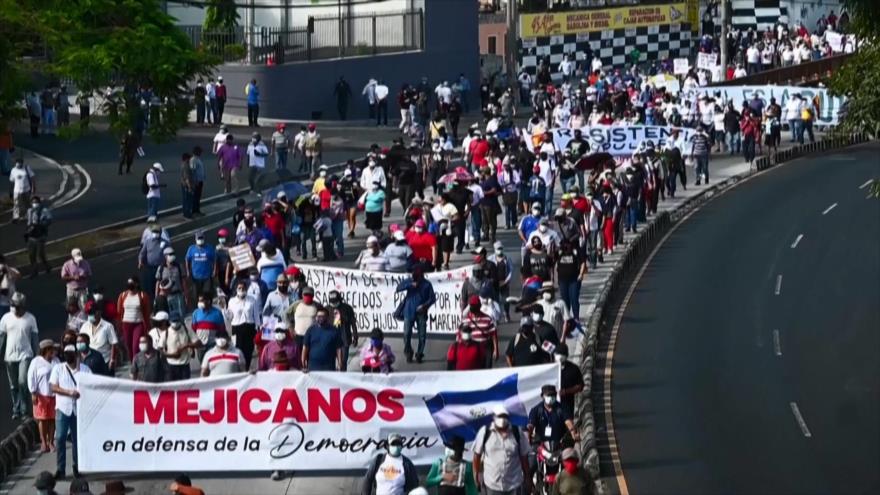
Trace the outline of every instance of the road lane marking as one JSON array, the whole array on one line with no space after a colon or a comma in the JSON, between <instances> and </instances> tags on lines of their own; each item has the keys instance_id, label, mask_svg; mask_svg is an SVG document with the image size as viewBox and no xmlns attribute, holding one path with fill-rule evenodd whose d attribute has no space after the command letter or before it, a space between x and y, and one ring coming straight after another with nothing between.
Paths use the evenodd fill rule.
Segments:
<instances>
[{"instance_id":1,"label":"road lane marking","mask_svg":"<svg viewBox=\"0 0 880 495\"><path fill-rule=\"evenodd\" d=\"M831 205L826 209L822 212L822 215L826 215L837 206L837 203L834 203Z\"/></svg>"},{"instance_id":2,"label":"road lane marking","mask_svg":"<svg viewBox=\"0 0 880 495\"><path fill-rule=\"evenodd\" d=\"M782 353L780 339L780 334L778 329L773 329L773 340L774 352L776 356L782 356Z\"/></svg>"},{"instance_id":3,"label":"road lane marking","mask_svg":"<svg viewBox=\"0 0 880 495\"><path fill-rule=\"evenodd\" d=\"M870 179L868 180L860 186L859 185L859 189L863 189L869 185L873 182L873 179Z\"/></svg>"},{"instance_id":4,"label":"road lane marking","mask_svg":"<svg viewBox=\"0 0 880 495\"><path fill-rule=\"evenodd\" d=\"M791 245L791 249L795 249L804 236L803 234L800 234L796 239Z\"/></svg>"},{"instance_id":5,"label":"road lane marking","mask_svg":"<svg viewBox=\"0 0 880 495\"><path fill-rule=\"evenodd\" d=\"M803 435L807 438L811 438L812 435L797 405L795 402L790 402L790 406L797 423L801 430Z\"/></svg>"},{"instance_id":6,"label":"road lane marking","mask_svg":"<svg viewBox=\"0 0 880 495\"><path fill-rule=\"evenodd\" d=\"M782 280L782 275L777 275L777 276L774 293L778 296L781 292Z\"/></svg>"},{"instance_id":7,"label":"road lane marking","mask_svg":"<svg viewBox=\"0 0 880 495\"><path fill-rule=\"evenodd\" d=\"M80 189L76 195L69 199L64 201L55 207L64 206L72 203L76 201L84 195L91 188L92 184L92 180L90 174L80 164L76 163L73 165L76 169L82 176L85 180L85 185ZM75 179L75 185L77 182L78 176Z\"/></svg>"}]
</instances>

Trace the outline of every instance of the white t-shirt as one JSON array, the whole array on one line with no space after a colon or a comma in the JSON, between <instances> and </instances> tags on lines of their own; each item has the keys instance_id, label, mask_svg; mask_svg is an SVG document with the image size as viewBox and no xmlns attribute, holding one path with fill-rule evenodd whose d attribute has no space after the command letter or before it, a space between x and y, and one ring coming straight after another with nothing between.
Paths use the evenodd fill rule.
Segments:
<instances>
[{"instance_id":1,"label":"white t-shirt","mask_svg":"<svg viewBox=\"0 0 880 495\"><path fill-rule=\"evenodd\" d=\"M20 317L16 316L11 310L0 318L0 335L6 335L5 354L4 361L11 362L19 362L25 359L32 358L34 353L32 342L37 340L38 329L36 320L32 314L26 312Z\"/></svg>"},{"instance_id":2,"label":"white t-shirt","mask_svg":"<svg viewBox=\"0 0 880 495\"><path fill-rule=\"evenodd\" d=\"M107 321L102 319L96 326L88 321L82 325L79 332L89 335L90 339L90 347L101 354L105 362L109 363L111 355L111 346L119 344L113 325Z\"/></svg>"},{"instance_id":3,"label":"white t-shirt","mask_svg":"<svg viewBox=\"0 0 880 495\"><path fill-rule=\"evenodd\" d=\"M752 64L756 64L759 60L760 54L759 50L754 46L750 46L747 50L746 54L748 63Z\"/></svg>"},{"instance_id":4,"label":"white t-shirt","mask_svg":"<svg viewBox=\"0 0 880 495\"><path fill-rule=\"evenodd\" d=\"M213 153L216 154L219 149L221 145L225 144L226 140L227 133L220 131L215 136L213 140Z\"/></svg>"},{"instance_id":5,"label":"white t-shirt","mask_svg":"<svg viewBox=\"0 0 880 495\"><path fill-rule=\"evenodd\" d=\"M92 374L90 369L86 364L79 363L76 369L71 369L65 362L54 365L50 374L49 383L68 390L78 390L78 376L81 374ZM76 414L76 399L66 395L56 394L56 410L68 416Z\"/></svg>"},{"instance_id":6,"label":"white t-shirt","mask_svg":"<svg viewBox=\"0 0 880 495\"><path fill-rule=\"evenodd\" d=\"M150 170L146 176L146 180L148 188L148 191L146 195L147 198L159 198L161 194L161 189L158 187L153 187L159 185L159 177L158 172L154 170Z\"/></svg>"},{"instance_id":7,"label":"white t-shirt","mask_svg":"<svg viewBox=\"0 0 880 495\"><path fill-rule=\"evenodd\" d=\"M249 160L249 167L264 168L265 166L266 155L268 155L268 147L261 141L256 144L252 143L248 145L247 152Z\"/></svg>"},{"instance_id":8,"label":"white t-shirt","mask_svg":"<svg viewBox=\"0 0 880 495\"><path fill-rule=\"evenodd\" d=\"M376 486L376 495L399 495L404 493L405 479L403 460L402 455L396 458L386 454L384 461L379 466L375 476Z\"/></svg>"},{"instance_id":9,"label":"white t-shirt","mask_svg":"<svg viewBox=\"0 0 880 495\"><path fill-rule=\"evenodd\" d=\"M375 94L377 101L381 101L387 98L388 94L389 94L389 90L387 86L383 84L380 84L375 87Z\"/></svg>"},{"instance_id":10,"label":"white t-shirt","mask_svg":"<svg viewBox=\"0 0 880 495\"><path fill-rule=\"evenodd\" d=\"M15 167L10 171L9 180L13 185L13 194L17 195L30 192L31 188L30 179L34 177L34 173L30 166L25 165L21 168Z\"/></svg>"}]
</instances>

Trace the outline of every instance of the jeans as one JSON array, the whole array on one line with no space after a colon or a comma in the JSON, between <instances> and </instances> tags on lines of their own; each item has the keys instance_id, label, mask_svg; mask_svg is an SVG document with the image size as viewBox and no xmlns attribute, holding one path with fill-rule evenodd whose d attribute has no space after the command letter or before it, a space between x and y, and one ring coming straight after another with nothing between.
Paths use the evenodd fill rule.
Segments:
<instances>
[{"instance_id":1,"label":"jeans","mask_svg":"<svg viewBox=\"0 0 880 495\"><path fill-rule=\"evenodd\" d=\"M727 136L728 150L731 156L737 154L741 151L741 135L738 131L737 133L728 133Z\"/></svg>"},{"instance_id":2,"label":"jeans","mask_svg":"<svg viewBox=\"0 0 880 495\"><path fill-rule=\"evenodd\" d=\"M755 137L752 135L748 135L745 139L742 144L742 149L743 155L745 160L750 163L754 160L755 156Z\"/></svg>"},{"instance_id":3,"label":"jeans","mask_svg":"<svg viewBox=\"0 0 880 495\"><path fill-rule=\"evenodd\" d=\"M337 219L332 221L331 228L335 240L336 246L336 250L339 257L344 256L344 235L343 235L345 220L343 219Z\"/></svg>"},{"instance_id":4,"label":"jeans","mask_svg":"<svg viewBox=\"0 0 880 495\"><path fill-rule=\"evenodd\" d=\"M580 309L579 298L581 287L581 281L574 279L570 281L566 281L559 279L560 297L569 309L572 316L575 320L579 319L579 313Z\"/></svg>"},{"instance_id":5,"label":"jeans","mask_svg":"<svg viewBox=\"0 0 880 495\"><path fill-rule=\"evenodd\" d=\"M515 203L513 204L505 205L504 209L505 215L505 226L509 229L516 228L517 224L518 217L517 210L517 204Z\"/></svg>"},{"instance_id":6,"label":"jeans","mask_svg":"<svg viewBox=\"0 0 880 495\"><path fill-rule=\"evenodd\" d=\"M377 125L387 125L388 121L388 107L387 98L378 102L377 106L376 117L376 121Z\"/></svg>"},{"instance_id":7,"label":"jeans","mask_svg":"<svg viewBox=\"0 0 880 495\"><path fill-rule=\"evenodd\" d=\"M276 169L286 169L288 161L288 148L278 148L276 150L275 159Z\"/></svg>"},{"instance_id":8,"label":"jeans","mask_svg":"<svg viewBox=\"0 0 880 495\"><path fill-rule=\"evenodd\" d=\"M410 357L413 353L411 342L412 333L414 325L417 326L418 336L418 347L416 355L423 356L426 343L427 313L416 314L415 319L405 319L404 324L404 354Z\"/></svg>"},{"instance_id":9,"label":"jeans","mask_svg":"<svg viewBox=\"0 0 880 495\"><path fill-rule=\"evenodd\" d=\"M597 260L599 244L599 238L600 230L591 230L587 235L587 257L591 268L595 269L597 264Z\"/></svg>"},{"instance_id":10,"label":"jeans","mask_svg":"<svg viewBox=\"0 0 880 495\"><path fill-rule=\"evenodd\" d=\"M670 173L664 178L666 190L667 197L668 196L671 198L675 196L676 188L676 174Z\"/></svg>"},{"instance_id":11,"label":"jeans","mask_svg":"<svg viewBox=\"0 0 880 495\"><path fill-rule=\"evenodd\" d=\"M203 124L205 120L205 101L200 102L196 103L196 123Z\"/></svg>"},{"instance_id":12,"label":"jeans","mask_svg":"<svg viewBox=\"0 0 880 495\"><path fill-rule=\"evenodd\" d=\"M695 155L696 161L696 170L698 178L702 175L704 180L708 181L709 177L708 171L709 155Z\"/></svg>"},{"instance_id":13,"label":"jeans","mask_svg":"<svg viewBox=\"0 0 880 495\"><path fill-rule=\"evenodd\" d=\"M585 187L585 175L583 170L580 170L576 172L577 181L579 189L581 193L585 193L586 192Z\"/></svg>"},{"instance_id":14,"label":"jeans","mask_svg":"<svg viewBox=\"0 0 880 495\"><path fill-rule=\"evenodd\" d=\"M795 142L798 138L799 133L800 133L799 129L802 121L799 119L789 119L789 125L791 136L791 142Z\"/></svg>"},{"instance_id":15,"label":"jeans","mask_svg":"<svg viewBox=\"0 0 880 495\"><path fill-rule=\"evenodd\" d=\"M635 231L637 226L638 214L638 206L636 202L631 200L631 201L627 208L626 222L625 225L626 230L630 230Z\"/></svg>"},{"instance_id":16,"label":"jeans","mask_svg":"<svg viewBox=\"0 0 880 495\"><path fill-rule=\"evenodd\" d=\"M567 193L575 183L576 178L577 177L573 176L571 178L565 179L561 179L561 185L563 193Z\"/></svg>"},{"instance_id":17,"label":"jeans","mask_svg":"<svg viewBox=\"0 0 880 495\"><path fill-rule=\"evenodd\" d=\"M552 184L548 184L546 188L544 210L545 215L550 215L552 212L552 202L554 193Z\"/></svg>"},{"instance_id":18,"label":"jeans","mask_svg":"<svg viewBox=\"0 0 880 495\"><path fill-rule=\"evenodd\" d=\"M172 320L176 317L182 318L186 315L186 311L184 298L183 294L179 292L175 294L168 294L167 299L169 310L169 315Z\"/></svg>"},{"instance_id":19,"label":"jeans","mask_svg":"<svg viewBox=\"0 0 880 495\"><path fill-rule=\"evenodd\" d=\"M159 203L160 197L148 197L147 200L147 216L158 216L159 207Z\"/></svg>"},{"instance_id":20,"label":"jeans","mask_svg":"<svg viewBox=\"0 0 880 495\"><path fill-rule=\"evenodd\" d=\"M31 400L28 385L27 373L31 358L26 358L19 361L6 361L6 370L10 388L10 392L12 403L12 414L15 416L26 416L30 415L29 409L31 404Z\"/></svg>"},{"instance_id":21,"label":"jeans","mask_svg":"<svg viewBox=\"0 0 880 495\"><path fill-rule=\"evenodd\" d=\"M480 244L481 240L482 226L482 213L479 207L475 207L471 209L471 235L475 244Z\"/></svg>"},{"instance_id":22,"label":"jeans","mask_svg":"<svg viewBox=\"0 0 880 495\"><path fill-rule=\"evenodd\" d=\"M494 243L496 241L497 225L497 214L494 206L484 206L480 205L480 211L482 227L482 237Z\"/></svg>"},{"instance_id":23,"label":"jeans","mask_svg":"<svg viewBox=\"0 0 880 495\"><path fill-rule=\"evenodd\" d=\"M252 192L260 192L260 182L262 177L263 169L262 167L258 167L250 166L249 171L248 180L249 186Z\"/></svg>"},{"instance_id":24,"label":"jeans","mask_svg":"<svg viewBox=\"0 0 880 495\"><path fill-rule=\"evenodd\" d=\"M815 142L815 138L813 130L813 120L808 120L806 121L802 121L798 129L798 141L800 144L804 144L804 133L808 134L810 143Z\"/></svg>"},{"instance_id":25,"label":"jeans","mask_svg":"<svg viewBox=\"0 0 880 495\"><path fill-rule=\"evenodd\" d=\"M55 433L56 455L56 471L60 473L65 473L66 469L67 439L69 434L72 444L73 468L74 472L78 471L77 437L77 422L75 414L69 415L63 414L60 410L56 410L56 429Z\"/></svg>"},{"instance_id":26,"label":"jeans","mask_svg":"<svg viewBox=\"0 0 880 495\"><path fill-rule=\"evenodd\" d=\"M250 104L250 102L247 106L248 118L248 125L252 127L258 127L259 104Z\"/></svg>"},{"instance_id":27,"label":"jeans","mask_svg":"<svg viewBox=\"0 0 880 495\"><path fill-rule=\"evenodd\" d=\"M193 208L194 198L193 191L181 185L182 205L182 213L185 218L191 218L193 214Z\"/></svg>"}]
</instances>

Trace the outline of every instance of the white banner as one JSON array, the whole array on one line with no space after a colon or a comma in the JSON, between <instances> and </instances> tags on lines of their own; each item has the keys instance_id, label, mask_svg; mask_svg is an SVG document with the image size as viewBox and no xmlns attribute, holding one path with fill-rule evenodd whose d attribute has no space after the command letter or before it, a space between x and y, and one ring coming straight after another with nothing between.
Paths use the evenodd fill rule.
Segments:
<instances>
[{"instance_id":1,"label":"white banner","mask_svg":"<svg viewBox=\"0 0 880 495\"><path fill-rule=\"evenodd\" d=\"M715 53L705 53L702 52L698 53L696 67L700 69L711 71L718 63L718 55Z\"/></svg>"},{"instance_id":2,"label":"white banner","mask_svg":"<svg viewBox=\"0 0 880 495\"><path fill-rule=\"evenodd\" d=\"M839 33L833 31L827 30L824 35L826 41L830 46L833 52L837 52L838 53L843 51L843 36Z\"/></svg>"},{"instance_id":3,"label":"white banner","mask_svg":"<svg viewBox=\"0 0 880 495\"><path fill-rule=\"evenodd\" d=\"M598 144L602 151L618 156L627 156L632 155L643 141L649 140L653 141L657 149L662 148L666 141L671 138L672 132L677 130L679 134L676 143L682 149L682 153L688 153L690 149L689 143L695 134L695 130L688 128L680 128L661 126L614 126L597 125L580 128L583 138L589 142ZM569 142L574 136L574 130L557 128L551 130L556 147L560 150L565 150ZM528 138L526 142L530 150L532 143Z\"/></svg>"},{"instance_id":4,"label":"white banner","mask_svg":"<svg viewBox=\"0 0 880 495\"><path fill-rule=\"evenodd\" d=\"M395 292L399 283L411 275L407 273L373 272L316 265L299 265L306 279L306 284L315 289L315 300L326 305L329 292L333 290L339 291L344 301L351 305L357 318L357 325L360 330L367 332L374 328L380 328L386 333L403 333L403 322L394 319L393 315L398 305L404 298L406 292ZM472 271L472 266L447 271L425 273L425 279L431 283L436 296L436 303L429 309L427 329L428 333L455 334L461 319L461 307L460 303L462 284Z\"/></svg>"},{"instance_id":5,"label":"white banner","mask_svg":"<svg viewBox=\"0 0 880 495\"><path fill-rule=\"evenodd\" d=\"M490 421L493 408L502 403L510 414L511 422L524 428L529 410L540 402L540 387L546 384L558 385L559 368L558 364L461 372L425 372L378 374L311 372L267 372L231 375L160 384L149 384L94 375L79 375L80 396L77 414L79 471L87 472L159 472L317 470L364 469L375 454L385 449L388 435L394 433L404 436L404 453L419 465L427 465L443 454L443 441L457 435L472 443L478 428Z\"/></svg>"},{"instance_id":6,"label":"white banner","mask_svg":"<svg viewBox=\"0 0 880 495\"><path fill-rule=\"evenodd\" d=\"M690 69L689 62L687 58L677 58L673 60L673 73L677 75L683 75L687 74Z\"/></svg>"},{"instance_id":7,"label":"white banner","mask_svg":"<svg viewBox=\"0 0 880 495\"><path fill-rule=\"evenodd\" d=\"M735 108L741 108L742 103L752 100L756 94L768 105L771 97L775 98L776 102L784 109L792 94L798 93L809 102L813 101L814 96L818 96L818 112L816 124L825 125L837 125L839 121L838 115L845 98L840 96L832 96L826 88L817 88L793 86L780 86L766 85L762 86L720 86L700 89L709 94L720 92L724 101L732 101Z\"/></svg>"}]
</instances>

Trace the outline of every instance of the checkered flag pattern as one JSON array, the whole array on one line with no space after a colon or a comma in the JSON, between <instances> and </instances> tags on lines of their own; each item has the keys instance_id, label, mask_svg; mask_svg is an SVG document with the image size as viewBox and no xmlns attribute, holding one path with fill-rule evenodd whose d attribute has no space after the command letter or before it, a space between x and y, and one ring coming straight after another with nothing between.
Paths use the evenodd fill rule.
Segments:
<instances>
[{"instance_id":1,"label":"checkered flag pattern","mask_svg":"<svg viewBox=\"0 0 880 495\"><path fill-rule=\"evenodd\" d=\"M746 30L750 28L760 31L763 31L772 26L779 21L779 17L787 14L787 8L780 5L781 0L732 0L731 5L731 24L735 29ZM720 19L716 19L716 24L720 27Z\"/></svg>"},{"instance_id":2,"label":"checkered flag pattern","mask_svg":"<svg viewBox=\"0 0 880 495\"><path fill-rule=\"evenodd\" d=\"M560 76L559 65L565 54L575 54L577 61L588 69L590 61L586 59L586 50L590 46L595 57L597 53L606 67L622 68L629 60L629 53L636 47L641 54L640 61L644 62L671 58L686 57L691 54L691 37L690 24L669 24L591 32L587 33L540 37L520 40L520 66L532 75L536 74L538 62L549 60L551 73L555 78Z\"/></svg>"}]
</instances>

